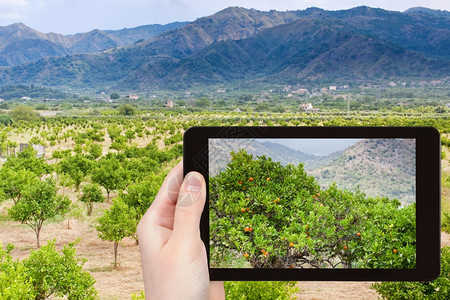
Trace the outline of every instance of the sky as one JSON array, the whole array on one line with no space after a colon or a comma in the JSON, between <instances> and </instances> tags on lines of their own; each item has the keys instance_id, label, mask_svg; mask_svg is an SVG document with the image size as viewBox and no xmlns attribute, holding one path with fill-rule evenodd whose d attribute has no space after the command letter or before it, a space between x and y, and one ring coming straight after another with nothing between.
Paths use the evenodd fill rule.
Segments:
<instances>
[{"instance_id":1,"label":"sky","mask_svg":"<svg viewBox=\"0 0 450 300\"><path fill-rule=\"evenodd\" d=\"M401 0L397 1L387 0L346 0L342 1L322 0L311 1L297 0L170 0L0 0L0 27L16 23L22 23L41 32L47 33L51 32L63 34L72 34L89 31L95 29L115 29L130 28L150 24L165 24L176 21L192 21L200 17L211 15L229 6L237 6L265 11L273 9L281 11L292 10L302 10L312 6L330 10L347 9L363 5L397 11L403 11L411 7L421 6L435 9L450 10L450 0Z\"/></svg>"},{"instance_id":2,"label":"sky","mask_svg":"<svg viewBox=\"0 0 450 300\"><path fill-rule=\"evenodd\" d=\"M261 142L268 142L277 143L288 147L292 149L300 151L304 153L323 156L328 155L337 151L343 150L361 140L362 139L331 139L333 138L325 139L304 139L306 138L298 139L285 139L277 138L275 139L255 139L255 141Z\"/></svg>"}]
</instances>

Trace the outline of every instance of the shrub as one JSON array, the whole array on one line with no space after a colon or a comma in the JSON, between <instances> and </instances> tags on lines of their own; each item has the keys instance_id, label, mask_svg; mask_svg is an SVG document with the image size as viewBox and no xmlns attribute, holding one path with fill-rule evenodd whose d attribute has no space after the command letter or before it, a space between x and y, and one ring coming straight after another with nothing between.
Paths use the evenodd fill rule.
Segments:
<instances>
[{"instance_id":1,"label":"shrub","mask_svg":"<svg viewBox=\"0 0 450 300\"><path fill-rule=\"evenodd\" d=\"M226 299L240 300L263 299L286 300L295 299L295 293L298 292L298 287L296 287L296 282L247 282L243 281L235 282L232 281L224 283Z\"/></svg>"},{"instance_id":2,"label":"shrub","mask_svg":"<svg viewBox=\"0 0 450 300\"><path fill-rule=\"evenodd\" d=\"M413 299L450 299L450 247L445 247L441 249L441 274L436 280L429 282L385 282L372 284L372 288L385 299L406 299L404 300Z\"/></svg>"}]
</instances>

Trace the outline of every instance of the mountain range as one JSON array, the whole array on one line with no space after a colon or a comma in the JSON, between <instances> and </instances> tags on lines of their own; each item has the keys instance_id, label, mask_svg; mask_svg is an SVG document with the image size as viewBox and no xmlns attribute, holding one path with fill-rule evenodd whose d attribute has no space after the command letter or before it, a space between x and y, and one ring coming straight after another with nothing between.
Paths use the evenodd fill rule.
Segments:
<instances>
[{"instance_id":1,"label":"mountain range","mask_svg":"<svg viewBox=\"0 0 450 300\"><path fill-rule=\"evenodd\" d=\"M103 51L107 49L130 44L154 37L168 30L175 29L184 26L188 22L176 22L165 25L156 24L140 26L135 28L116 30L101 30L97 29L84 33L80 33L73 35L65 35L53 33L42 33L29 27L22 23L18 23L7 26L0 26L0 66L11 66L18 65L41 59L47 57L55 57L81 53L94 53Z\"/></svg>"},{"instance_id":2,"label":"mountain range","mask_svg":"<svg viewBox=\"0 0 450 300\"><path fill-rule=\"evenodd\" d=\"M448 12L415 7L404 12L390 11L362 6L347 10L329 11L317 8L285 12L273 11L265 12L237 7L230 7L214 14L188 23L174 23L160 27L153 25L118 31L107 31L95 30L88 33L66 36L51 34L41 34L20 24L0 28L0 42L4 47L0 49L0 64L6 66L0 69L0 84L35 84L49 86L96 87L123 90L138 90L178 88L182 89L209 84L270 82L283 84L327 80L351 80L409 78L446 78L450 72L450 18ZM14 35L15 41L2 32L14 32L13 28L22 28L23 33Z\"/></svg>"},{"instance_id":3,"label":"mountain range","mask_svg":"<svg viewBox=\"0 0 450 300\"><path fill-rule=\"evenodd\" d=\"M357 189L372 197L381 196L399 200L404 204L409 204L415 202L415 178L416 174L415 153L415 144L413 139L364 139L345 149L325 156L307 154L274 142L265 142L261 143L254 140L244 139L209 139L209 171L212 177L224 170L230 159L230 151L236 152L240 149L244 149L255 157L264 155L284 165L289 164L297 165L301 163L308 175L315 177L323 189L335 182L338 188L353 191Z\"/></svg>"}]
</instances>

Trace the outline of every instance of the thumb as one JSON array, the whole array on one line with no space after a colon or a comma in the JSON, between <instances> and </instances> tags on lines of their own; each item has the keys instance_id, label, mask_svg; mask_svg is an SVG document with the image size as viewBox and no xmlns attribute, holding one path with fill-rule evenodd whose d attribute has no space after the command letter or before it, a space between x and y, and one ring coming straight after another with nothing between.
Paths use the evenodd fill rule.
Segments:
<instances>
[{"instance_id":1,"label":"thumb","mask_svg":"<svg viewBox=\"0 0 450 300\"><path fill-rule=\"evenodd\" d=\"M200 219L204 207L206 196L206 184L202 175L197 172L190 172L185 177L179 191L175 212L173 230L172 236L180 243L187 242L193 242L197 243L197 238L200 238Z\"/></svg>"}]
</instances>

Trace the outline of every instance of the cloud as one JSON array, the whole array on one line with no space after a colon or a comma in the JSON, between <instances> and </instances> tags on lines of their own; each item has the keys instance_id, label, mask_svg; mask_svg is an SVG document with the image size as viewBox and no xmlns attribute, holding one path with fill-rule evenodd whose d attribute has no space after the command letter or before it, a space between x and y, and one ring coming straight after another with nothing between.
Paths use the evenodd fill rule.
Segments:
<instances>
[{"instance_id":1,"label":"cloud","mask_svg":"<svg viewBox=\"0 0 450 300\"><path fill-rule=\"evenodd\" d=\"M3 11L4 9L8 10L12 10L24 8L28 7L30 5L29 1L25 0L0 0L0 7Z\"/></svg>"},{"instance_id":2,"label":"cloud","mask_svg":"<svg viewBox=\"0 0 450 300\"><path fill-rule=\"evenodd\" d=\"M22 21L26 18L26 14L30 7L29 1L25 0L0 0L0 25L7 25L13 22L18 22Z\"/></svg>"}]
</instances>

